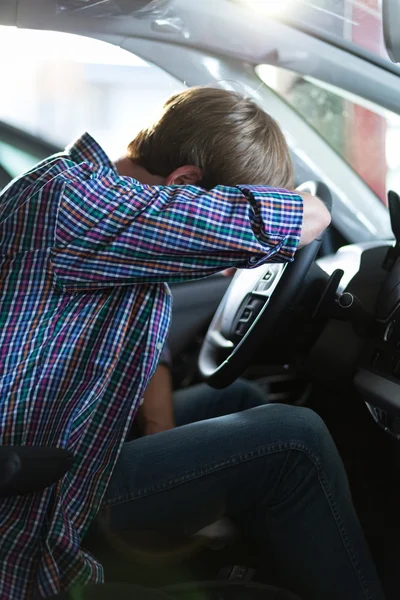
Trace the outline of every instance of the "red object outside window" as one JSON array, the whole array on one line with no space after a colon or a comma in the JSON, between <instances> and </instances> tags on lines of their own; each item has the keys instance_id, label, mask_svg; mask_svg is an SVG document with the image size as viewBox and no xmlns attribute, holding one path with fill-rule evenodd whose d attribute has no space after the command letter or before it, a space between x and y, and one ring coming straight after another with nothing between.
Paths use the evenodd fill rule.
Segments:
<instances>
[{"instance_id":1,"label":"red object outside window","mask_svg":"<svg viewBox=\"0 0 400 600\"><path fill-rule=\"evenodd\" d=\"M386 149L386 134L387 126L384 118L360 106L352 105L353 116L348 120L349 130L345 131L347 155L349 162L361 177L382 200L386 205L386 180L387 172ZM382 45L382 30L381 23L377 14L380 9L380 0L359 0L358 4L352 4L352 41L377 54L378 54ZM368 8L367 12L364 7Z\"/></svg>"}]
</instances>

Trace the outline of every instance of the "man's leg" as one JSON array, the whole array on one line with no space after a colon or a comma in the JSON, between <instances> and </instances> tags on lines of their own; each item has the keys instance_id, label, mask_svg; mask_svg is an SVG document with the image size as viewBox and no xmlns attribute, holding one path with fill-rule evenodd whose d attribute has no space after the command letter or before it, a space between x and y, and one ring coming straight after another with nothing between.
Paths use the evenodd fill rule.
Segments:
<instances>
[{"instance_id":1,"label":"man's leg","mask_svg":"<svg viewBox=\"0 0 400 600\"><path fill-rule=\"evenodd\" d=\"M116 467L106 495L102 516L112 531L152 530L191 534L225 514L237 520L249 533L272 549L285 581L305 600L383 600L383 594L360 526L352 504L347 478L342 463L329 433L317 415L307 409L281 405L266 405L238 413L182 426L172 430L126 443Z\"/></svg>"},{"instance_id":2,"label":"man's leg","mask_svg":"<svg viewBox=\"0 0 400 600\"><path fill-rule=\"evenodd\" d=\"M175 392L173 398L176 425L180 426L196 422L239 412L265 404L268 402L266 394L255 384L243 379L239 379L226 388L218 390L212 388L205 384L200 384Z\"/></svg>"}]
</instances>

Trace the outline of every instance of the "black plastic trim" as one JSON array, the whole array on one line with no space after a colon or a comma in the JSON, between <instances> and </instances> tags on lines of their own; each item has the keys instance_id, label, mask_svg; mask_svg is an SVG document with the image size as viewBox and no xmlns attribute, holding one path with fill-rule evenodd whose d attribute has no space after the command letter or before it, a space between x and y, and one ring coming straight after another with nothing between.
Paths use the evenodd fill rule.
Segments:
<instances>
[{"instance_id":1,"label":"black plastic trim","mask_svg":"<svg viewBox=\"0 0 400 600\"><path fill-rule=\"evenodd\" d=\"M376 407L384 409L391 413L400 413L400 385L392 380L385 378L365 369L359 369L356 374L354 380L354 384L357 390L362 396L365 401Z\"/></svg>"},{"instance_id":2,"label":"black plastic trim","mask_svg":"<svg viewBox=\"0 0 400 600\"><path fill-rule=\"evenodd\" d=\"M23 151L38 157L40 159L45 158L62 150L54 144L24 131L10 124L0 121L0 140L3 142L17 147Z\"/></svg>"}]
</instances>

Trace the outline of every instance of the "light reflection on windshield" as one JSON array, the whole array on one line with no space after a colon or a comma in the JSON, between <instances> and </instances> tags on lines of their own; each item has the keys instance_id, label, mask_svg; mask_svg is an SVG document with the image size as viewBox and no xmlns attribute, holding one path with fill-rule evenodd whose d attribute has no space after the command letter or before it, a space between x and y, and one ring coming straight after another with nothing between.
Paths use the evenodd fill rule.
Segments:
<instances>
[{"instance_id":1,"label":"light reflection on windshield","mask_svg":"<svg viewBox=\"0 0 400 600\"><path fill-rule=\"evenodd\" d=\"M382 15L382 5L381 0L298 0L290 15L286 15L285 19L296 26L312 30L325 38L336 38L340 41L350 42L383 58L389 60L383 40Z\"/></svg>"}]
</instances>

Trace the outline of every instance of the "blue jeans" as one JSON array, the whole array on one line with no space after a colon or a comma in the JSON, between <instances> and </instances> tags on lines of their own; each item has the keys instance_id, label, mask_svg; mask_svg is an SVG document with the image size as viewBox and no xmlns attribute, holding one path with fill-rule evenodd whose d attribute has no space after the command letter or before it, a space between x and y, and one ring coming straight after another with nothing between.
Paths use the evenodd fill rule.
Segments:
<instances>
[{"instance_id":1,"label":"blue jeans","mask_svg":"<svg viewBox=\"0 0 400 600\"><path fill-rule=\"evenodd\" d=\"M202 385L175 395L177 429L125 443L104 500L104 514L112 531L153 530L164 532L191 534L224 515L233 518L246 535L267 548L277 562L284 584L306 600L384 600L384 595L352 502L347 477L336 447L322 420L309 409L283 405L265 404L265 398L258 388L239 380L227 389L217 391Z\"/></svg>"}]
</instances>

